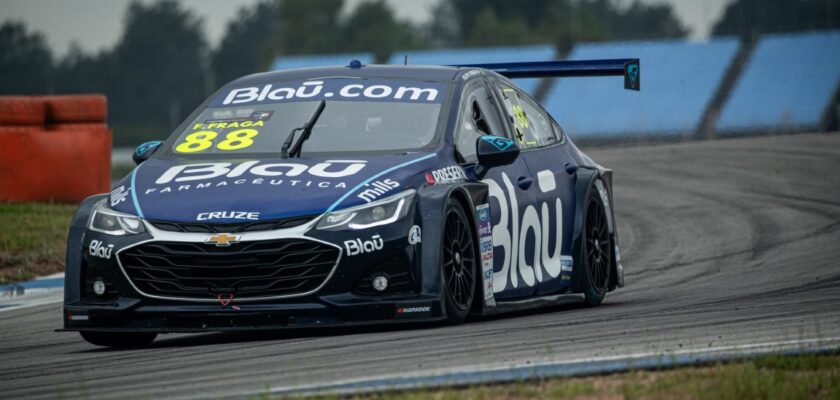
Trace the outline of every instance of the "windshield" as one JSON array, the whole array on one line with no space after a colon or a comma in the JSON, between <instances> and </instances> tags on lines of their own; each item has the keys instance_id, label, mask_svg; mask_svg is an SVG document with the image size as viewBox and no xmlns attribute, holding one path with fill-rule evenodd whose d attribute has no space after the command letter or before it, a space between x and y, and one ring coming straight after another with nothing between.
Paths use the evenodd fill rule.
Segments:
<instances>
[{"instance_id":1,"label":"windshield","mask_svg":"<svg viewBox=\"0 0 840 400\"><path fill-rule=\"evenodd\" d=\"M294 82L278 82L258 87L246 87L220 91L197 116L175 133L178 138L171 142L167 154L178 157L217 155L241 156L246 155L279 155L284 143L293 129L300 128L309 120L321 101L325 101L325 107L313 128L310 137L302 144L301 154L385 151L393 152L415 150L430 145L435 139L446 88L446 83L396 80L324 79L316 81Z\"/></svg>"}]
</instances>

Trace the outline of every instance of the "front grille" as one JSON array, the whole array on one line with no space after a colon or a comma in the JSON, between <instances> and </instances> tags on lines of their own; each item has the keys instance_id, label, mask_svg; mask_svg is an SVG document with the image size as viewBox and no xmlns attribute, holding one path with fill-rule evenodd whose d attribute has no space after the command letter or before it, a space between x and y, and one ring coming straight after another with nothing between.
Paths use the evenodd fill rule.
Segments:
<instances>
[{"instance_id":1,"label":"front grille","mask_svg":"<svg viewBox=\"0 0 840 400\"><path fill-rule=\"evenodd\" d=\"M167 242L149 242L119 253L119 260L130 280L141 291L150 295L195 299L213 299L220 294L226 297L232 293L237 299L263 297L288 296L310 292L322 285L329 276L341 252L335 247L306 239L281 239L273 240L235 243L225 248L203 243Z\"/></svg>"},{"instance_id":2,"label":"front grille","mask_svg":"<svg viewBox=\"0 0 840 400\"><path fill-rule=\"evenodd\" d=\"M276 220L239 223L189 223L158 221L149 221L152 225L159 229L174 232L201 233L235 233L286 229L302 225L312 220L315 216L310 215L306 216L293 217Z\"/></svg>"}]
</instances>

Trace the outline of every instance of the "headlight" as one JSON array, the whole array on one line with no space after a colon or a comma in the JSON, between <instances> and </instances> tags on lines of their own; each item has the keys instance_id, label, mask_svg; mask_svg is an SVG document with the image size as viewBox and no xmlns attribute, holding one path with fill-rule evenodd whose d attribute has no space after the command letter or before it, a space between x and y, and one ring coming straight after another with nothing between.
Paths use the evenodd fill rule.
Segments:
<instances>
[{"instance_id":1,"label":"headlight","mask_svg":"<svg viewBox=\"0 0 840 400\"><path fill-rule=\"evenodd\" d=\"M140 218L130 215L114 211L106 207L104 202L100 202L95 207L89 222L89 230L111 235L120 236L137 234L145 232L145 228Z\"/></svg>"},{"instance_id":2,"label":"headlight","mask_svg":"<svg viewBox=\"0 0 840 400\"><path fill-rule=\"evenodd\" d=\"M411 209L416 190L410 189L393 196L367 204L336 212L330 213L321 218L317 225L317 229L328 230L341 230L345 229L358 230L392 223L406 216Z\"/></svg>"}]
</instances>

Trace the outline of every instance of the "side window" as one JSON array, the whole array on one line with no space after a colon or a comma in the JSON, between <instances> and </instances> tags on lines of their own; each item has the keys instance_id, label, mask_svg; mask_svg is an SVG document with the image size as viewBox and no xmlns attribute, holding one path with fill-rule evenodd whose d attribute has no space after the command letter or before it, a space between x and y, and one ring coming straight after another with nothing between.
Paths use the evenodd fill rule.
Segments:
<instances>
[{"instance_id":1,"label":"side window","mask_svg":"<svg viewBox=\"0 0 840 400\"><path fill-rule=\"evenodd\" d=\"M490 92L482 82L476 82L465 89L461 105L461 115L458 127L456 131L456 150L462 162L467 163L476 162L476 140L483 135L498 135L502 132L501 124L491 102Z\"/></svg>"},{"instance_id":2,"label":"side window","mask_svg":"<svg viewBox=\"0 0 840 400\"><path fill-rule=\"evenodd\" d=\"M556 137L558 142L562 142L565 134L562 128L556 121L552 119L552 124L554 131L554 133Z\"/></svg>"},{"instance_id":3,"label":"side window","mask_svg":"<svg viewBox=\"0 0 840 400\"><path fill-rule=\"evenodd\" d=\"M526 149L544 146L558 142L560 138L555 132L552 126L551 121L539 105L534 102L531 98L512 87L505 84L499 84L501 89L506 112L515 131L513 136L519 143L520 148Z\"/></svg>"}]
</instances>

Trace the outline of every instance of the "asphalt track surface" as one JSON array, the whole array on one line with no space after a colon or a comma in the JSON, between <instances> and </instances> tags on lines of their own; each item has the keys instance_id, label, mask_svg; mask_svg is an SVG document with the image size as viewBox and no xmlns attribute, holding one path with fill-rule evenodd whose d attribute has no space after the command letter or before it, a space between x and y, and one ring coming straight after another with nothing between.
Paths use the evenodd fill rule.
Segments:
<instances>
[{"instance_id":1,"label":"asphalt track surface","mask_svg":"<svg viewBox=\"0 0 840 400\"><path fill-rule=\"evenodd\" d=\"M52 332L61 325L60 303L0 313L0 398L127 398L220 396L267 391L271 388L327 384L342 380L437 371L468 371L473 366L509 365L630 354L680 351L764 342L810 340L840 335L840 134L767 137L593 150L588 152L596 161L615 170L615 197L627 286L608 295L603 305L596 308L564 306L482 320L455 327L380 328L290 331L267 334L216 334L160 336L151 348L138 350L106 350L84 343L77 334Z\"/></svg>"}]
</instances>

